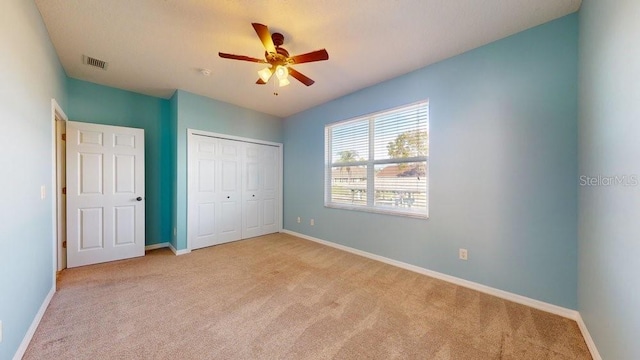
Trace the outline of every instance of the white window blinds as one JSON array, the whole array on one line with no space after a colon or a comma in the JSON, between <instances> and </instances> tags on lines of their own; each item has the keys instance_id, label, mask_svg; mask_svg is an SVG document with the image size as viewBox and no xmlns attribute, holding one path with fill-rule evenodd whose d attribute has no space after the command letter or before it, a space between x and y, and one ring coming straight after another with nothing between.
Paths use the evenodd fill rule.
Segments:
<instances>
[{"instance_id":1,"label":"white window blinds","mask_svg":"<svg viewBox=\"0 0 640 360\"><path fill-rule=\"evenodd\" d=\"M399 214L418 217L428 217L428 102L424 101L406 106L325 126L325 206L377 212Z\"/></svg>"}]
</instances>

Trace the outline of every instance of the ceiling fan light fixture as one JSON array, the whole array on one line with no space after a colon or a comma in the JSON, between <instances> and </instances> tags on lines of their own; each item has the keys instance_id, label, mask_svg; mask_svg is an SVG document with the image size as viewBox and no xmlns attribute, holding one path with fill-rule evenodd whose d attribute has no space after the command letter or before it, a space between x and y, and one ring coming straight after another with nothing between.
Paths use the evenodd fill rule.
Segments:
<instances>
[{"instance_id":1,"label":"ceiling fan light fixture","mask_svg":"<svg viewBox=\"0 0 640 360\"><path fill-rule=\"evenodd\" d=\"M284 79L279 79L279 86L282 87L286 86L290 84L290 81L286 78L282 78Z\"/></svg>"},{"instance_id":2,"label":"ceiling fan light fixture","mask_svg":"<svg viewBox=\"0 0 640 360\"><path fill-rule=\"evenodd\" d=\"M265 83L269 81L269 80L273 74L270 67L266 67L261 70L258 71L259 76Z\"/></svg>"},{"instance_id":3,"label":"ceiling fan light fixture","mask_svg":"<svg viewBox=\"0 0 640 360\"><path fill-rule=\"evenodd\" d=\"M280 65L278 65L275 72L277 77L280 81L288 79L287 78L289 73L287 67ZM288 85L288 80L287 83ZM280 85L283 86L285 85Z\"/></svg>"}]
</instances>

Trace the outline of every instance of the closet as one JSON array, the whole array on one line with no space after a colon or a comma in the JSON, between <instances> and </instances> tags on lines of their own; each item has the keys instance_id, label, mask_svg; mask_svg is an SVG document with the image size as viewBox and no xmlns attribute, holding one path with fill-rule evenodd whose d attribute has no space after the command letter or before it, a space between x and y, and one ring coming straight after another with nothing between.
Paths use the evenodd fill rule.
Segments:
<instances>
[{"instance_id":1,"label":"closet","mask_svg":"<svg viewBox=\"0 0 640 360\"><path fill-rule=\"evenodd\" d=\"M277 232L282 228L282 184L282 145L255 140L193 130L188 130L188 202L187 225L188 249L195 249Z\"/></svg>"}]
</instances>

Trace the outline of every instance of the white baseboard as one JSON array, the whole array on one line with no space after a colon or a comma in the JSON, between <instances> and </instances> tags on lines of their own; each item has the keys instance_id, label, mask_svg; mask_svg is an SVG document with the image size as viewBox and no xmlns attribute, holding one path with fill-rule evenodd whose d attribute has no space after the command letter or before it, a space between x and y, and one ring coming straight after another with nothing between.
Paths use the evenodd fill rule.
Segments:
<instances>
[{"instance_id":1,"label":"white baseboard","mask_svg":"<svg viewBox=\"0 0 640 360\"><path fill-rule=\"evenodd\" d=\"M593 340L580 314L578 314L578 318L576 321L578 325L589 350L593 359L594 360L603 360L599 353Z\"/></svg>"},{"instance_id":2,"label":"white baseboard","mask_svg":"<svg viewBox=\"0 0 640 360\"><path fill-rule=\"evenodd\" d=\"M178 250L170 243L169 242L168 246L171 250L176 256L187 254L191 252L191 250L187 249Z\"/></svg>"},{"instance_id":3,"label":"white baseboard","mask_svg":"<svg viewBox=\"0 0 640 360\"><path fill-rule=\"evenodd\" d=\"M579 314L576 310L569 309L498 289L470 281L420 267L353 248L287 230L283 230L282 232L352 253L408 270L435 278L478 291L514 302L577 321Z\"/></svg>"},{"instance_id":4,"label":"white baseboard","mask_svg":"<svg viewBox=\"0 0 640 360\"><path fill-rule=\"evenodd\" d=\"M169 242L165 242L163 243L159 243L145 246L145 251L153 250L163 248L169 247L170 243Z\"/></svg>"},{"instance_id":5,"label":"white baseboard","mask_svg":"<svg viewBox=\"0 0 640 360\"><path fill-rule=\"evenodd\" d=\"M175 248L172 244L168 242L164 242L164 243L153 244L151 245L145 246L145 251L153 250L161 248L166 248L168 247L176 256L190 253L191 251L187 249L179 250L175 249Z\"/></svg>"},{"instance_id":6,"label":"white baseboard","mask_svg":"<svg viewBox=\"0 0 640 360\"><path fill-rule=\"evenodd\" d=\"M20 360L24 355L32 338L40 323L40 322L48 307L52 298L56 291L56 285L55 280L49 292L45 298L39 310L35 316L20 345L14 355L13 360Z\"/></svg>"}]
</instances>

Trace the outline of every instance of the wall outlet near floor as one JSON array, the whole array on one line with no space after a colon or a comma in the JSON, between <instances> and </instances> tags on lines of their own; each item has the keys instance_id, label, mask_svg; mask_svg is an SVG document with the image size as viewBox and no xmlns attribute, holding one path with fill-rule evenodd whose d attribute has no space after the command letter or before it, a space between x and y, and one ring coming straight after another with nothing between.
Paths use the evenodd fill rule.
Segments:
<instances>
[{"instance_id":1,"label":"wall outlet near floor","mask_svg":"<svg viewBox=\"0 0 640 360\"><path fill-rule=\"evenodd\" d=\"M41 199L45 199L46 195L46 189L45 185L42 185L41 188L41 194L40 192Z\"/></svg>"},{"instance_id":2,"label":"wall outlet near floor","mask_svg":"<svg viewBox=\"0 0 640 360\"><path fill-rule=\"evenodd\" d=\"M0 321L0 344L2 341L2 337L3 339L2 332L2 321Z\"/></svg>"},{"instance_id":3,"label":"wall outlet near floor","mask_svg":"<svg viewBox=\"0 0 640 360\"><path fill-rule=\"evenodd\" d=\"M297 217L297 223L301 223L301 217Z\"/></svg>"},{"instance_id":4,"label":"wall outlet near floor","mask_svg":"<svg viewBox=\"0 0 640 360\"><path fill-rule=\"evenodd\" d=\"M310 219L310 225L313 226L315 225L315 223L314 219Z\"/></svg>"},{"instance_id":5,"label":"wall outlet near floor","mask_svg":"<svg viewBox=\"0 0 640 360\"><path fill-rule=\"evenodd\" d=\"M464 260L468 260L468 253L467 249L460 248L459 251L459 259Z\"/></svg>"}]
</instances>

